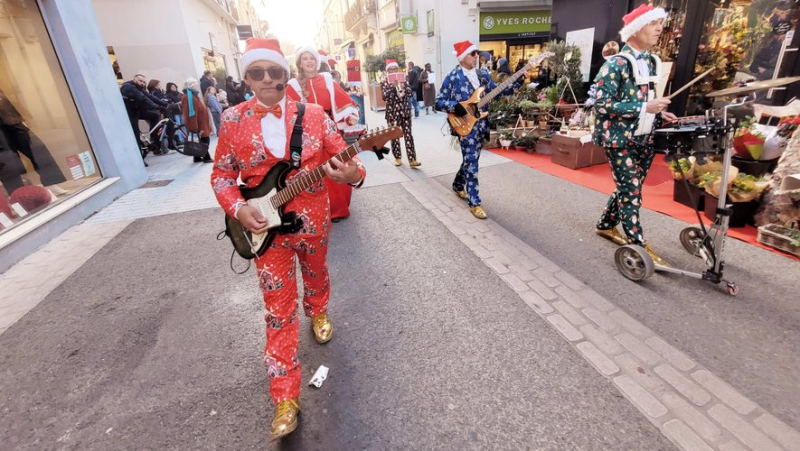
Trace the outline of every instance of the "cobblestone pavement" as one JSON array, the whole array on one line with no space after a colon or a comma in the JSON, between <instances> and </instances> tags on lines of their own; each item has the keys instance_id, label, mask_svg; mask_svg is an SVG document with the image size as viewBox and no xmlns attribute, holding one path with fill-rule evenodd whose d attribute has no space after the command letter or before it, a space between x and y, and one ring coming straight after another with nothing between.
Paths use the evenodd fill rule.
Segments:
<instances>
[{"instance_id":1,"label":"cobblestone pavement","mask_svg":"<svg viewBox=\"0 0 800 451\"><path fill-rule=\"evenodd\" d=\"M523 301L541 316L556 330L601 374L610 379L629 401L681 449L715 449L726 450L743 449L742 444L754 450L793 450L800 441L800 433L782 422L657 335L649 329L492 220L480 221L474 218L453 193L434 180L424 180L403 184L411 194L517 293Z\"/></svg>"},{"instance_id":2,"label":"cobblestone pavement","mask_svg":"<svg viewBox=\"0 0 800 451\"><path fill-rule=\"evenodd\" d=\"M683 352L672 345L606 298L492 220L480 221L473 218L455 195L430 177L453 173L460 162L460 153L447 147L447 139L439 133L445 117L440 114L413 119L420 169L411 169L406 164L396 169L388 159L379 161L369 153L361 156L369 172L365 188L401 183L426 211L440 222L476 256L527 305L556 331L648 420L680 449L759 450L797 449L800 434ZM151 181L170 181L164 186L134 190L80 225L71 229L3 274L0 280L0 335L42 300L134 220L217 207L208 184L210 165L193 164L189 158L174 154L149 158ZM509 163L506 159L487 152L481 158L482 167ZM382 124L379 115L369 112L370 125ZM39 275L47 273L45 281Z\"/></svg>"}]
</instances>

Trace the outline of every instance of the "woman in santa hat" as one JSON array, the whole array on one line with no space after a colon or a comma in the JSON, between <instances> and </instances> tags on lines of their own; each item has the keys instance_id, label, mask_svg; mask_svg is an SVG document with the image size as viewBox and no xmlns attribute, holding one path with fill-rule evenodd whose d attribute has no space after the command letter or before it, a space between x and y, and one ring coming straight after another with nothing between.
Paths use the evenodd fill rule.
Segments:
<instances>
[{"instance_id":1,"label":"woman in santa hat","mask_svg":"<svg viewBox=\"0 0 800 451\"><path fill-rule=\"evenodd\" d=\"M338 128L342 130L357 123L359 118L359 111L356 105L342 87L335 83L331 74L326 72L320 73L322 58L317 50L307 46L299 48L295 55L295 63L297 70L297 78L289 80L287 84L287 96L290 100L317 104L323 107L326 112L336 123ZM330 196L331 216L332 222L337 222L349 216L349 207L353 188L347 185L332 183L326 179Z\"/></svg>"}]
</instances>

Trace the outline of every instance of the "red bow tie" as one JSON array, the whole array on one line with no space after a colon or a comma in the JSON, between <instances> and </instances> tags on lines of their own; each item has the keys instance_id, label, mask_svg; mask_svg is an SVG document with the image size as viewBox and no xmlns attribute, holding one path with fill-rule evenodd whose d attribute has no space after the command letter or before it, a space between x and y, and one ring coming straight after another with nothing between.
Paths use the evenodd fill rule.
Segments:
<instances>
[{"instance_id":1,"label":"red bow tie","mask_svg":"<svg viewBox=\"0 0 800 451\"><path fill-rule=\"evenodd\" d=\"M280 119L282 115L282 110L280 104L277 104L269 108L259 104L256 104L254 110L255 113L258 117L260 119L264 117L269 113L273 114L276 118Z\"/></svg>"}]
</instances>

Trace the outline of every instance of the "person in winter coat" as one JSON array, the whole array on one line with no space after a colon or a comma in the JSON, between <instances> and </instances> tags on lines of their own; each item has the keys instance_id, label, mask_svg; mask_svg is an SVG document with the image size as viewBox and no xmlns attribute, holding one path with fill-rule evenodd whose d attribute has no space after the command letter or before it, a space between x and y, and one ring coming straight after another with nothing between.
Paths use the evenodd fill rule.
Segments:
<instances>
[{"instance_id":1,"label":"person in winter coat","mask_svg":"<svg viewBox=\"0 0 800 451\"><path fill-rule=\"evenodd\" d=\"M211 126L209 119L209 113L200 94L200 86L197 80L193 78L188 78L184 85L184 95L181 103L183 118L186 128L189 133L198 133L200 142L206 144L210 143ZM195 157L193 161L198 162L210 163L213 161L208 153L203 157Z\"/></svg>"},{"instance_id":2,"label":"person in winter coat","mask_svg":"<svg viewBox=\"0 0 800 451\"><path fill-rule=\"evenodd\" d=\"M227 99L229 106L233 106L237 105L242 102L242 98L238 96L238 91L239 83L235 82L232 76L228 76L226 80L225 91L227 95Z\"/></svg>"},{"instance_id":3,"label":"person in winter coat","mask_svg":"<svg viewBox=\"0 0 800 451\"><path fill-rule=\"evenodd\" d=\"M434 114L436 113L435 104L436 93L435 84L433 81L434 75L430 63L426 63L425 68L421 75L422 93L422 97L425 108L426 115L429 114L429 108L433 110Z\"/></svg>"},{"instance_id":4,"label":"person in winter coat","mask_svg":"<svg viewBox=\"0 0 800 451\"><path fill-rule=\"evenodd\" d=\"M220 126L221 115L222 111L222 107L218 100L216 96L216 89L212 86L206 89L205 98L205 102L210 112L214 122L215 129L218 131Z\"/></svg>"},{"instance_id":5,"label":"person in winter coat","mask_svg":"<svg viewBox=\"0 0 800 451\"><path fill-rule=\"evenodd\" d=\"M509 62L506 58L501 57L498 61L497 76L497 83L502 83L512 74Z\"/></svg>"},{"instance_id":6,"label":"person in winter coat","mask_svg":"<svg viewBox=\"0 0 800 451\"><path fill-rule=\"evenodd\" d=\"M138 123L139 119L147 121L151 130L155 126L160 119L160 108L167 105L169 102L163 101L149 93L146 89L146 80L145 76L141 74L137 74L133 79L122 84L120 91L125 101L126 108L137 143L141 149L143 145L140 138L140 132ZM150 136L154 140L158 138L154 136Z\"/></svg>"},{"instance_id":7,"label":"person in winter coat","mask_svg":"<svg viewBox=\"0 0 800 451\"><path fill-rule=\"evenodd\" d=\"M412 95L409 99L410 108L414 110L415 114L415 117L419 117L419 110L417 92L420 86L420 76L418 68L416 68L413 62L408 62L407 65L408 69L407 76L407 86L412 90Z\"/></svg>"}]
</instances>

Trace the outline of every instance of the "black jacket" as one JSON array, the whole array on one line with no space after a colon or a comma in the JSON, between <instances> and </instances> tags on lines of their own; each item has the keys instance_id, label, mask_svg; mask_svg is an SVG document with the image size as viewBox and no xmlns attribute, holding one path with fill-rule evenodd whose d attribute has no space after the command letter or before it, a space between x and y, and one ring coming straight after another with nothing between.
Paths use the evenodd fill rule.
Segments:
<instances>
[{"instance_id":1,"label":"black jacket","mask_svg":"<svg viewBox=\"0 0 800 451\"><path fill-rule=\"evenodd\" d=\"M138 114L139 112L148 111L154 111L159 109L159 104L160 102L145 90L141 89L132 81L128 81L123 83L120 90L125 102L129 114L134 113Z\"/></svg>"},{"instance_id":2,"label":"black jacket","mask_svg":"<svg viewBox=\"0 0 800 451\"><path fill-rule=\"evenodd\" d=\"M216 84L215 80L211 77L207 77L203 76L205 77L201 77L200 81L201 91L201 96L205 96L206 91L209 86L213 86Z\"/></svg>"},{"instance_id":3,"label":"black jacket","mask_svg":"<svg viewBox=\"0 0 800 451\"><path fill-rule=\"evenodd\" d=\"M412 92L416 93L420 85L419 76L419 72L417 67L414 67L409 73L407 77L407 84L409 88L411 88Z\"/></svg>"},{"instance_id":4,"label":"black jacket","mask_svg":"<svg viewBox=\"0 0 800 451\"><path fill-rule=\"evenodd\" d=\"M183 95L180 91L168 91L166 94L167 100L168 98L170 102L175 103L180 103L182 99Z\"/></svg>"}]
</instances>

